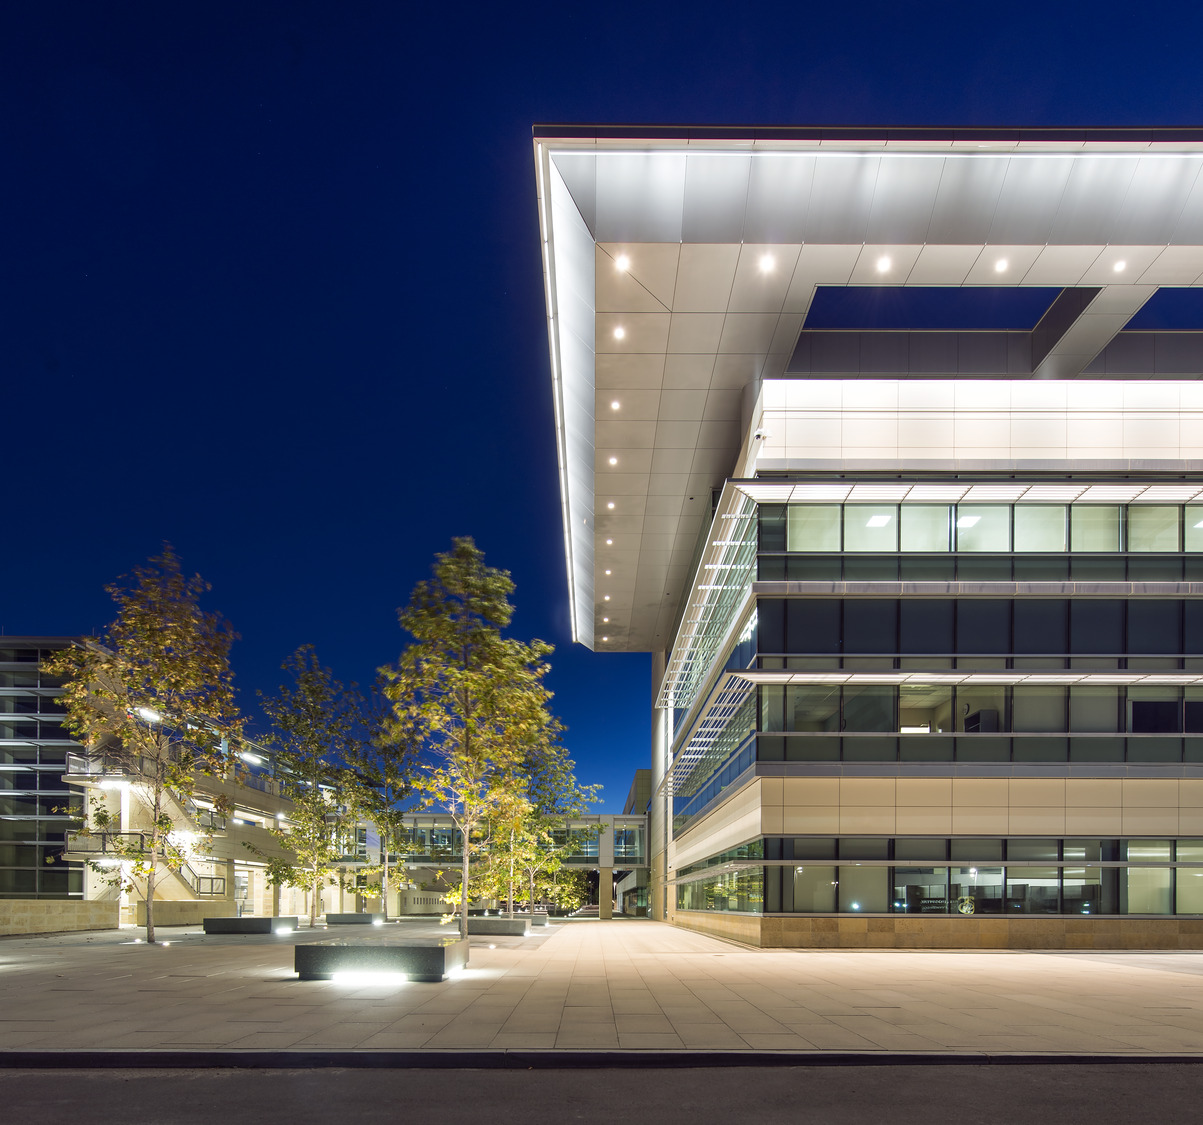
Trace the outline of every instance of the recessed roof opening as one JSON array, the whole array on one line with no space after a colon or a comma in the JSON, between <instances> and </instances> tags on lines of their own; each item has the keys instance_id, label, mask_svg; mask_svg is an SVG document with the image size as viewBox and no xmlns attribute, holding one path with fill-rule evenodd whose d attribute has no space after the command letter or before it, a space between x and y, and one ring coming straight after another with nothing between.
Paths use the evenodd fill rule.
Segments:
<instances>
[{"instance_id":1,"label":"recessed roof opening","mask_svg":"<svg viewBox=\"0 0 1203 1125\"><path fill-rule=\"evenodd\" d=\"M1124 331L1203 331L1203 289L1193 288L1159 288L1138 312L1126 324Z\"/></svg>"},{"instance_id":2,"label":"recessed roof opening","mask_svg":"<svg viewBox=\"0 0 1203 1125\"><path fill-rule=\"evenodd\" d=\"M818 286L803 328L807 330L888 331L1031 331L1062 290L1054 287L1020 287Z\"/></svg>"}]
</instances>

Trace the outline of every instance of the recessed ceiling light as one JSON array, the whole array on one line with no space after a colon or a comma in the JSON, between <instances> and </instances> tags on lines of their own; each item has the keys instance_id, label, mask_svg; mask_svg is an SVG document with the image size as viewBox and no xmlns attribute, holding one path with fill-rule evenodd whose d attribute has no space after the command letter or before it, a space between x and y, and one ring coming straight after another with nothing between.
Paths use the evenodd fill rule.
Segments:
<instances>
[{"instance_id":1,"label":"recessed ceiling light","mask_svg":"<svg viewBox=\"0 0 1203 1125\"><path fill-rule=\"evenodd\" d=\"M997 260L994 265L995 271L1000 273L1006 271L1008 267L1008 260L1004 258Z\"/></svg>"},{"instance_id":2,"label":"recessed ceiling light","mask_svg":"<svg viewBox=\"0 0 1203 1125\"><path fill-rule=\"evenodd\" d=\"M613 572L609 569L606 569L604 572L606 576L610 576Z\"/></svg>"},{"instance_id":3,"label":"recessed ceiling light","mask_svg":"<svg viewBox=\"0 0 1203 1125\"><path fill-rule=\"evenodd\" d=\"M603 642L608 642L608 636L603 636L602 639Z\"/></svg>"},{"instance_id":4,"label":"recessed ceiling light","mask_svg":"<svg viewBox=\"0 0 1203 1125\"><path fill-rule=\"evenodd\" d=\"M609 623L610 618L606 617L603 617L603 623Z\"/></svg>"},{"instance_id":5,"label":"recessed ceiling light","mask_svg":"<svg viewBox=\"0 0 1203 1125\"><path fill-rule=\"evenodd\" d=\"M1120 260L1114 263L1113 268L1114 272L1123 272L1126 267L1126 261Z\"/></svg>"},{"instance_id":6,"label":"recessed ceiling light","mask_svg":"<svg viewBox=\"0 0 1203 1125\"><path fill-rule=\"evenodd\" d=\"M609 595L605 595L603 599L603 600L607 602L611 599Z\"/></svg>"},{"instance_id":7,"label":"recessed ceiling light","mask_svg":"<svg viewBox=\"0 0 1203 1125\"><path fill-rule=\"evenodd\" d=\"M606 545L612 545L614 540L610 539L606 539Z\"/></svg>"},{"instance_id":8,"label":"recessed ceiling light","mask_svg":"<svg viewBox=\"0 0 1203 1125\"><path fill-rule=\"evenodd\" d=\"M618 462L617 457L612 456L608 459L610 466L616 466Z\"/></svg>"},{"instance_id":9,"label":"recessed ceiling light","mask_svg":"<svg viewBox=\"0 0 1203 1125\"><path fill-rule=\"evenodd\" d=\"M610 405L612 410L617 411L620 407L619 401L613 400Z\"/></svg>"},{"instance_id":10,"label":"recessed ceiling light","mask_svg":"<svg viewBox=\"0 0 1203 1125\"><path fill-rule=\"evenodd\" d=\"M762 273L772 272L775 268L776 264L776 258L771 254L767 253L762 255L759 260L759 268Z\"/></svg>"},{"instance_id":11,"label":"recessed ceiling light","mask_svg":"<svg viewBox=\"0 0 1203 1125\"><path fill-rule=\"evenodd\" d=\"M883 273L890 270L892 263L890 257L883 255L877 259L876 265L877 271Z\"/></svg>"},{"instance_id":12,"label":"recessed ceiling light","mask_svg":"<svg viewBox=\"0 0 1203 1125\"><path fill-rule=\"evenodd\" d=\"M628 255L624 254L619 254L615 260L615 265L618 270L625 271L629 269L630 265L630 260Z\"/></svg>"},{"instance_id":13,"label":"recessed ceiling light","mask_svg":"<svg viewBox=\"0 0 1203 1125\"><path fill-rule=\"evenodd\" d=\"M612 501L607 503L607 510L614 510L616 504Z\"/></svg>"},{"instance_id":14,"label":"recessed ceiling light","mask_svg":"<svg viewBox=\"0 0 1203 1125\"><path fill-rule=\"evenodd\" d=\"M613 335L616 340L621 340L625 338L625 328L620 325L614 328Z\"/></svg>"}]
</instances>

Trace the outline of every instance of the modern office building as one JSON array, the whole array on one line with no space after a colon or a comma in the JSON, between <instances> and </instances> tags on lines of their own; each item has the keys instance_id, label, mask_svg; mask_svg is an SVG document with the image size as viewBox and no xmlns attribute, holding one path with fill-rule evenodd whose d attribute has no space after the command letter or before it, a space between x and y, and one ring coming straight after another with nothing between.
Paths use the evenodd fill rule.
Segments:
<instances>
[{"instance_id":1,"label":"modern office building","mask_svg":"<svg viewBox=\"0 0 1203 1125\"><path fill-rule=\"evenodd\" d=\"M763 945L1196 947L1203 943L1203 315L1203 130L704 129L537 126L534 149L574 639L596 650L652 653L651 915L680 925Z\"/></svg>"}]
</instances>

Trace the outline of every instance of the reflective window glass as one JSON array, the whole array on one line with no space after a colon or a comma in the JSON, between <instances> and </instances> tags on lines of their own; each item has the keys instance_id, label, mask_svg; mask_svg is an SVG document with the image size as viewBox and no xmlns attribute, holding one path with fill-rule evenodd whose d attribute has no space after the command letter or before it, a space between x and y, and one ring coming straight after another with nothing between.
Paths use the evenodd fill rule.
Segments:
<instances>
[{"instance_id":1,"label":"reflective window glass","mask_svg":"<svg viewBox=\"0 0 1203 1125\"><path fill-rule=\"evenodd\" d=\"M1175 912L1179 914L1203 914L1203 867L1179 867L1177 871Z\"/></svg>"},{"instance_id":2,"label":"reflective window glass","mask_svg":"<svg viewBox=\"0 0 1203 1125\"><path fill-rule=\"evenodd\" d=\"M1062 872L1063 891L1062 896L1062 912L1066 914L1082 914L1087 915L1113 912L1113 904L1106 902L1102 882L1104 874L1099 868L1065 867Z\"/></svg>"},{"instance_id":3,"label":"reflective window glass","mask_svg":"<svg viewBox=\"0 0 1203 1125\"><path fill-rule=\"evenodd\" d=\"M951 859L955 861L984 861L995 860L999 861L1003 860L1002 841L993 839L953 838L951 842Z\"/></svg>"},{"instance_id":4,"label":"reflective window glass","mask_svg":"<svg viewBox=\"0 0 1203 1125\"><path fill-rule=\"evenodd\" d=\"M893 909L897 913L933 913L946 914L948 910L948 867L911 867L894 867Z\"/></svg>"},{"instance_id":5,"label":"reflective window glass","mask_svg":"<svg viewBox=\"0 0 1203 1125\"><path fill-rule=\"evenodd\" d=\"M1071 506L1071 551L1090 551L1113 552L1120 550L1121 507L1117 506L1081 504Z\"/></svg>"},{"instance_id":6,"label":"reflective window glass","mask_svg":"<svg viewBox=\"0 0 1203 1125\"><path fill-rule=\"evenodd\" d=\"M895 859L902 860L937 862L947 860L948 840L941 838L900 838L895 841Z\"/></svg>"},{"instance_id":7,"label":"reflective window glass","mask_svg":"<svg viewBox=\"0 0 1203 1125\"><path fill-rule=\"evenodd\" d=\"M1171 861L1171 842L1167 840L1129 840L1127 847L1127 858L1130 863L1167 863Z\"/></svg>"},{"instance_id":8,"label":"reflective window glass","mask_svg":"<svg viewBox=\"0 0 1203 1125\"><path fill-rule=\"evenodd\" d=\"M895 688L888 685L857 685L844 687L843 714L843 730L859 732L891 732L896 730L894 714Z\"/></svg>"},{"instance_id":9,"label":"reflective window glass","mask_svg":"<svg viewBox=\"0 0 1203 1125\"><path fill-rule=\"evenodd\" d=\"M1203 506L1186 506L1184 513L1184 544L1186 552L1198 552L1203 551Z\"/></svg>"},{"instance_id":10,"label":"reflective window glass","mask_svg":"<svg viewBox=\"0 0 1203 1125\"><path fill-rule=\"evenodd\" d=\"M808 864L796 866L793 870L794 911L801 912L829 913L835 911L837 899L836 866Z\"/></svg>"},{"instance_id":11,"label":"reflective window glass","mask_svg":"<svg viewBox=\"0 0 1203 1125\"><path fill-rule=\"evenodd\" d=\"M824 552L840 550L840 506L835 504L823 505L790 505L787 514L787 550L793 552Z\"/></svg>"},{"instance_id":12,"label":"reflective window glass","mask_svg":"<svg viewBox=\"0 0 1203 1125\"><path fill-rule=\"evenodd\" d=\"M974 866L952 867L950 894L953 912L962 915L998 913L1003 912L1003 868L999 866L982 867Z\"/></svg>"},{"instance_id":13,"label":"reflective window glass","mask_svg":"<svg viewBox=\"0 0 1203 1125\"><path fill-rule=\"evenodd\" d=\"M1120 730L1119 689L1114 687L1075 687L1070 687L1069 702L1070 730L1074 732L1100 732L1113 733Z\"/></svg>"},{"instance_id":14,"label":"reflective window glass","mask_svg":"<svg viewBox=\"0 0 1203 1125\"><path fill-rule=\"evenodd\" d=\"M840 689L838 685L798 685L786 687L785 703L786 707L784 729L792 731L813 732L835 732L839 730L840 707Z\"/></svg>"},{"instance_id":15,"label":"reflective window glass","mask_svg":"<svg viewBox=\"0 0 1203 1125\"><path fill-rule=\"evenodd\" d=\"M892 552L898 550L898 505L849 504L844 506L844 549L849 552Z\"/></svg>"},{"instance_id":16,"label":"reflective window glass","mask_svg":"<svg viewBox=\"0 0 1203 1125\"><path fill-rule=\"evenodd\" d=\"M1059 871L1054 867L1033 867L1029 868L1007 867L1007 913L1038 914L1054 914L1059 912L1060 906Z\"/></svg>"},{"instance_id":17,"label":"reflective window glass","mask_svg":"<svg viewBox=\"0 0 1203 1125\"><path fill-rule=\"evenodd\" d=\"M1065 704L1066 700L1066 688L1058 686L1031 686L1017 685L1013 693L1013 729L1017 732L1064 732L1066 724Z\"/></svg>"},{"instance_id":18,"label":"reflective window glass","mask_svg":"<svg viewBox=\"0 0 1203 1125\"><path fill-rule=\"evenodd\" d=\"M1051 862L1059 860L1059 841L1055 839L1039 838L1015 839L1007 841L1007 858L1011 861L1043 861Z\"/></svg>"},{"instance_id":19,"label":"reflective window glass","mask_svg":"<svg viewBox=\"0 0 1203 1125\"><path fill-rule=\"evenodd\" d=\"M1011 510L1009 505L971 505L961 504L956 507L956 532L957 550L971 552L1007 552L1010 548L1010 518Z\"/></svg>"},{"instance_id":20,"label":"reflective window glass","mask_svg":"<svg viewBox=\"0 0 1203 1125\"><path fill-rule=\"evenodd\" d=\"M1177 506L1133 505L1127 509L1128 537L1128 550L1134 552L1174 552L1179 550L1179 510Z\"/></svg>"},{"instance_id":21,"label":"reflective window glass","mask_svg":"<svg viewBox=\"0 0 1203 1125\"><path fill-rule=\"evenodd\" d=\"M919 734L924 733L940 733L953 730L952 701L952 687L945 685L926 685L904 684L899 688L899 730L903 733Z\"/></svg>"},{"instance_id":22,"label":"reflective window glass","mask_svg":"<svg viewBox=\"0 0 1203 1125\"><path fill-rule=\"evenodd\" d=\"M1171 892L1171 868L1146 868L1132 867L1122 872L1126 880L1126 914L1168 914L1172 913Z\"/></svg>"},{"instance_id":23,"label":"reflective window glass","mask_svg":"<svg viewBox=\"0 0 1203 1125\"><path fill-rule=\"evenodd\" d=\"M872 867L840 866L838 877L838 908L841 913L888 913L888 867Z\"/></svg>"},{"instance_id":24,"label":"reflective window glass","mask_svg":"<svg viewBox=\"0 0 1203 1125\"><path fill-rule=\"evenodd\" d=\"M1067 548L1067 510L1065 506L1038 505L1017 505L1014 510L1014 548L1016 552L1064 552Z\"/></svg>"},{"instance_id":25,"label":"reflective window glass","mask_svg":"<svg viewBox=\"0 0 1203 1125\"><path fill-rule=\"evenodd\" d=\"M950 550L951 508L947 505L904 504L901 508L901 550L905 552L946 552Z\"/></svg>"}]
</instances>

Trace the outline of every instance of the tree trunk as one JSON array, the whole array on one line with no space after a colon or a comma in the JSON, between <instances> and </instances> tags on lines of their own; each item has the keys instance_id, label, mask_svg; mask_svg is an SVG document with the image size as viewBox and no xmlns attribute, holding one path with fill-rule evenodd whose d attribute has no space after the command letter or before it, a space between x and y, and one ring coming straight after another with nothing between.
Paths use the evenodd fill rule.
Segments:
<instances>
[{"instance_id":1,"label":"tree trunk","mask_svg":"<svg viewBox=\"0 0 1203 1125\"><path fill-rule=\"evenodd\" d=\"M318 912L318 900L320 892L320 875L315 874L310 894L310 917L309 924L310 928L316 928L316 919Z\"/></svg>"},{"instance_id":2,"label":"tree trunk","mask_svg":"<svg viewBox=\"0 0 1203 1125\"><path fill-rule=\"evenodd\" d=\"M381 899L383 919L386 923L389 921L388 910L387 896L389 892L389 852L387 840L386 839L382 851L382 863L383 867L382 878Z\"/></svg>"},{"instance_id":3,"label":"tree trunk","mask_svg":"<svg viewBox=\"0 0 1203 1125\"><path fill-rule=\"evenodd\" d=\"M514 861L513 857L514 839L514 833L511 829L510 839L509 874L507 896L507 913L512 916L514 912Z\"/></svg>"},{"instance_id":4,"label":"tree trunk","mask_svg":"<svg viewBox=\"0 0 1203 1125\"><path fill-rule=\"evenodd\" d=\"M535 877L533 868L528 871L529 877L529 907L533 921L533 917L535 909Z\"/></svg>"},{"instance_id":5,"label":"tree trunk","mask_svg":"<svg viewBox=\"0 0 1203 1125\"><path fill-rule=\"evenodd\" d=\"M468 935L467 912L468 907L469 877L469 868L470 860L468 842L468 830L466 825L462 832L461 850L462 854L461 873L461 905L460 933L462 939L467 939Z\"/></svg>"},{"instance_id":6,"label":"tree trunk","mask_svg":"<svg viewBox=\"0 0 1203 1125\"><path fill-rule=\"evenodd\" d=\"M153 852L146 881L146 940L148 944L156 943L153 913L153 907L156 876L155 862Z\"/></svg>"}]
</instances>

